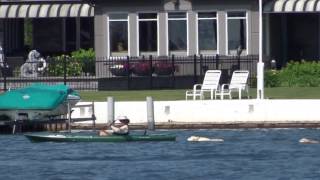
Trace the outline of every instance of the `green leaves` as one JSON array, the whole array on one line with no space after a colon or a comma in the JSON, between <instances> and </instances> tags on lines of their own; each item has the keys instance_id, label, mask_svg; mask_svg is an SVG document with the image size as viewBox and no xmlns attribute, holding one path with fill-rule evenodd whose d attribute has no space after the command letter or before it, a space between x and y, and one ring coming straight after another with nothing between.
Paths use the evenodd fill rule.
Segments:
<instances>
[{"instance_id":1,"label":"green leaves","mask_svg":"<svg viewBox=\"0 0 320 180\"><path fill-rule=\"evenodd\" d=\"M91 48L87 50L83 49L80 49L71 53L72 58L79 59L82 64L82 71L86 74L95 75L95 53L93 49Z\"/></svg>"},{"instance_id":2,"label":"green leaves","mask_svg":"<svg viewBox=\"0 0 320 180\"><path fill-rule=\"evenodd\" d=\"M91 48L87 50L82 49L75 51L71 53L71 56L67 55L63 55L54 57L50 59L49 68L48 67L49 75L52 76L63 76L65 70L67 76L78 76L84 73L87 75L95 75L95 54L92 48Z\"/></svg>"},{"instance_id":3,"label":"green leaves","mask_svg":"<svg viewBox=\"0 0 320 180\"><path fill-rule=\"evenodd\" d=\"M73 58L69 56L63 55L59 56L57 56L52 59L52 63L51 61L48 68L48 72L50 76L62 76L64 75L64 71L66 71L66 75L69 76L78 76L81 74L82 70L82 63L79 59Z\"/></svg>"},{"instance_id":4,"label":"green leaves","mask_svg":"<svg viewBox=\"0 0 320 180\"><path fill-rule=\"evenodd\" d=\"M276 70L269 70L265 72L265 86L268 87L276 87L280 86L285 87L319 87L320 85L320 64L319 62L311 61L303 61L299 62L291 62L287 63L287 66L283 68L284 69L278 71Z\"/></svg>"}]
</instances>

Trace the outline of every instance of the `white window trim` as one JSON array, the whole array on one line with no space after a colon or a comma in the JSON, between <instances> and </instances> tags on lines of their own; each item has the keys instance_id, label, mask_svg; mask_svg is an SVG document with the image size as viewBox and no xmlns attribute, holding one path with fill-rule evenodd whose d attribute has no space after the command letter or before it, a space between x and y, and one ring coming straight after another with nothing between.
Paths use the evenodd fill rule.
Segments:
<instances>
[{"instance_id":1,"label":"white window trim","mask_svg":"<svg viewBox=\"0 0 320 180\"><path fill-rule=\"evenodd\" d=\"M110 21L108 14L107 17L107 33L106 34L108 39L107 42L107 48L108 46L107 50L107 54L110 58L111 57L111 53L110 40L110 25L109 21L110 23L109 19Z\"/></svg>"},{"instance_id":2,"label":"white window trim","mask_svg":"<svg viewBox=\"0 0 320 180\"><path fill-rule=\"evenodd\" d=\"M231 19L245 19L246 21L246 49L243 50L246 50L246 55L248 55L249 40L249 36L247 35L249 35L248 22L248 12L245 10L229 10L231 11L226 11L225 15L226 23L225 22L226 26L226 55L230 56L232 54L229 54L228 43L228 20ZM228 12L245 12L245 17L232 17L228 18Z\"/></svg>"},{"instance_id":3,"label":"white window trim","mask_svg":"<svg viewBox=\"0 0 320 180\"><path fill-rule=\"evenodd\" d=\"M198 33L199 27L199 23L198 25L199 20L216 20L217 30L217 47L216 54L219 54L220 50L219 49L219 40L220 42L219 33L219 23L218 12L216 11L199 11L197 12L196 13L196 52L199 56L200 52L199 45L199 31ZM216 17L208 18L199 18L198 15L200 13L207 13L205 12L212 13L216 13Z\"/></svg>"},{"instance_id":4,"label":"white window trim","mask_svg":"<svg viewBox=\"0 0 320 180\"><path fill-rule=\"evenodd\" d=\"M139 28L139 23L145 21L143 22L150 21L156 21L157 23L157 52L156 52L158 56L160 55L159 48L159 38L160 34L159 29L159 13L155 12L138 12L137 15L137 25L136 23L137 31L137 55L139 56L141 55L140 46L139 37L140 39ZM146 13L144 14L151 13L157 14L157 18L149 19L139 19L139 14L143 14ZM152 55L152 52L151 53Z\"/></svg>"},{"instance_id":5,"label":"white window trim","mask_svg":"<svg viewBox=\"0 0 320 180\"><path fill-rule=\"evenodd\" d=\"M159 17L160 17L159 13L157 13L157 55L160 56L160 41L159 43L160 39L160 28L159 21L160 21Z\"/></svg>"},{"instance_id":6,"label":"white window trim","mask_svg":"<svg viewBox=\"0 0 320 180\"><path fill-rule=\"evenodd\" d=\"M166 28L166 55L169 56L169 34L168 29L169 31L168 23L169 25L168 20L168 13L165 13L165 16L166 20L165 18Z\"/></svg>"},{"instance_id":7,"label":"white window trim","mask_svg":"<svg viewBox=\"0 0 320 180\"><path fill-rule=\"evenodd\" d=\"M186 36L187 40L186 44L187 42L187 46L186 53L188 57L190 53L189 47L190 49L189 44L189 14L188 12L184 12L174 11L172 12L167 12L166 15L166 42L167 56L171 55L170 54L169 45L169 33L168 29L169 31L168 23L169 25L169 20L177 20L186 21L186 29L187 33ZM185 13L186 15L186 17L184 18L169 18L169 13Z\"/></svg>"},{"instance_id":8,"label":"white window trim","mask_svg":"<svg viewBox=\"0 0 320 180\"><path fill-rule=\"evenodd\" d=\"M110 33L110 22L127 22L127 27L128 27L127 31L128 35L127 34L128 38L128 51L127 55L130 56L130 26L129 13L123 12L125 13L111 13L107 15L107 31L108 43L107 41L108 47L107 52L110 58L111 57L119 57L117 56L112 56L111 51L110 40L111 42ZM110 19L110 14L127 14L127 19Z\"/></svg>"}]
</instances>

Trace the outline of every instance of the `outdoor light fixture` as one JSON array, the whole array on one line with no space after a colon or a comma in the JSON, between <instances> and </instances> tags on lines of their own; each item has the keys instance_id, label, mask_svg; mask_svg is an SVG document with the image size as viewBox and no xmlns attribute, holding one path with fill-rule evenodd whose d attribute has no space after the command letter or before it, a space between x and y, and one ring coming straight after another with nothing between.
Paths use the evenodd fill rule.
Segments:
<instances>
[{"instance_id":1,"label":"outdoor light fixture","mask_svg":"<svg viewBox=\"0 0 320 180\"><path fill-rule=\"evenodd\" d=\"M271 63L270 67L271 65L271 69L275 70L276 68L276 60L272 59L271 62Z\"/></svg>"}]
</instances>

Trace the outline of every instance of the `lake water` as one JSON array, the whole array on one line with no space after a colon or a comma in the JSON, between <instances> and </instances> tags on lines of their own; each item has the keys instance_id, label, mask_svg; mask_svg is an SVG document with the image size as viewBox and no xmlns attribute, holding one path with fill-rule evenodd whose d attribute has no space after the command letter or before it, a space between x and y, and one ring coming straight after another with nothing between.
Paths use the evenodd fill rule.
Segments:
<instances>
[{"instance_id":1,"label":"lake water","mask_svg":"<svg viewBox=\"0 0 320 180\"><path fill-rule=\"evenodd\" d=\"M299 139L306 137L320 140L320 129L244 129L242 130L191 130L159 131L155 133L168 133L177 135L177 142L140 142L118 143L54 143L50 142L40 143L31 143L23 135L0 135L1 146L0 151L0 179L6 180L15 179L50 179L54 180L63 179L110 179L114 180L133 179L143 180L162 179L179 179L183 180L192 179L243 179L247 180L276 179L284 180L289 179L320 179L320 144L299 144ZM192 135L220 138L226 140L223 142L189 142L185 139Z\"/></svg>"}]
</instances>

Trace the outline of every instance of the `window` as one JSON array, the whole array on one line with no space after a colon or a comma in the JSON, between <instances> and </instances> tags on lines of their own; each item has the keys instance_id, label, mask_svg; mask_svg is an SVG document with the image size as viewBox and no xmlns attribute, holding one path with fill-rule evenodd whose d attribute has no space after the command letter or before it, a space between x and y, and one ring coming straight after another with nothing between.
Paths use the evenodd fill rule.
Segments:
<instances>
[{"instance_id":1,"label":"window","mask_svg":"<svg viewBox=\"0 0 320 180\"><path fill-rule=\"evenodd\" d=\"M168 39L169 45L169 51L186 51L187 49L187 22L186 13L168 13L168 31L169 41Z\"/></svg>"},{"instance_id":2,"label":"window","mask_svg":"<svg viewBox=\"0 0 320 180\"><path fill-rule=\"evenodd\" d=\"M111 55L119 55L128 54L128 15L126 14L110 14L109 17L109 33L110 47L110 51Z\"/></svg>"},{"instance_id":3,"label":"window","mask_svg":"<svg viewBox=\"0 0 320 180\"><path fill-rule=\"evenodd\" d=\"M247 49L247 42L246 44L247 37L246 18L246 13L244 12L228 12L227 17L227 28L228 34L227 32L228 46L229 53L230 51L234 51L237 50L241 45L241 49Z\"/></svg>"},{"instance_id":4,"label":"window","mask_svg":"<svg viewBox=\"0 0 320 180\"><path fill-rule=\"evenodd\" d=\"M215 50L217 50L217 22L216 13L214 12L199 12L198 15L198 43L199 53L208 52L212 52Z\"/></svg>"},{"instance_id":5,"label":"window","mask_svg":"<svg viewBox=\"0 0 320 180\"><path fill-rule=\"evenodd\" d=\"M153 52L157 52L158 41L157 38L157 28L158 30L157 23L157 14L155 13L142 13L140 14L139 15L139 47L140 53Z\"/></svg>"}]
</instances>

